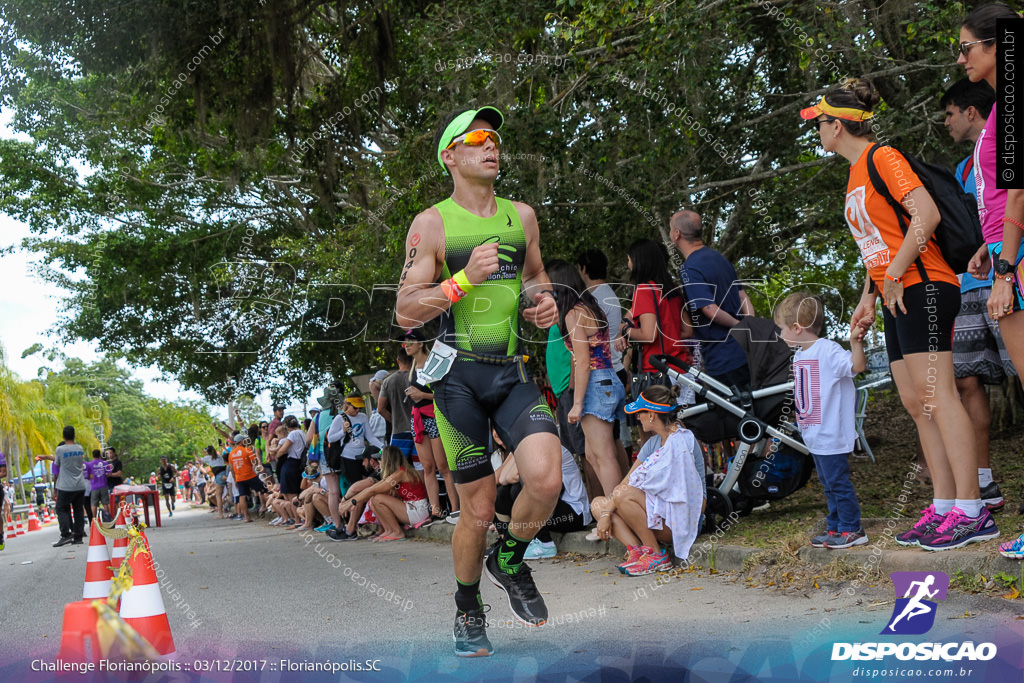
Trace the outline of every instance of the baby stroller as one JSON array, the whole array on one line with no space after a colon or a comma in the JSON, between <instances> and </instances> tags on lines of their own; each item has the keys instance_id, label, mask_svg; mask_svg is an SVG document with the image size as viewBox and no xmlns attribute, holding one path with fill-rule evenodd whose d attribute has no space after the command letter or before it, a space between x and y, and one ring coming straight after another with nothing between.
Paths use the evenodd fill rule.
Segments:
<instances>
[{"instance_id":1,"label":"baby stroller","mask_svg":"<svg viewBox=\"0 0 1024 683\"><path fill-rule=\"evenodd\" d=\"M715 487L713 475L708 477L705 531L714 531L735 515L748 516L752 509L768 501L782 499L807 484L814 463L801 439L796 426L791 365L792 350L778 335L778 327L770 320L748 316L729 332L746 352L751 378L751 388L728 387L673 356L661 355L652 358L652 364L677 382L693 390L700 403L682 411L683 421L701 443L708 444L735 439L740 443L721 482Z\"/></svg>"}]
</instances>

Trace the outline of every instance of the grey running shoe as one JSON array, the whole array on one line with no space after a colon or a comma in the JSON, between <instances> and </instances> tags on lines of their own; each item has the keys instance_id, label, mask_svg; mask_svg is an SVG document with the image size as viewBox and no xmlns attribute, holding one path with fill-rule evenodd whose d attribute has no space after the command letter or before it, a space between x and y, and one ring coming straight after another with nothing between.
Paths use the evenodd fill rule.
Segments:
<instances>
[{"instance_id":1,"label":"grey running shoe","mask_svg":"<svg viewBox=\"0 0 1024 683\"><path fill-rule=\"evenodd\" d=\"M489 656L493 654L493 648L486 634L486 624L485 613L489 607L485 605L483 609L477 609L466 612L457 612L454 625L453 634L456 655L460 657L478 657Z\"/></svg>"}]
</instances>

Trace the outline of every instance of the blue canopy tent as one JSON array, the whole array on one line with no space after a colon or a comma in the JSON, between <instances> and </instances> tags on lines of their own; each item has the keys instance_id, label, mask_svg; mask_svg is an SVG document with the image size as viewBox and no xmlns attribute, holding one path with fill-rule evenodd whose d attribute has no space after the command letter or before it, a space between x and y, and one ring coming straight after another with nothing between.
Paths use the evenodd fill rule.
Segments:
<instances>
[{"instance_id":1,"label":"blue canopy tent","mask_svg":"<svg viewBox=\"0 0 1024 683\"><path fill-rule=\"evenodd\" d=\"M24 474L19 478L23 481L31 482L38 478L43 478L46 471L46 467L49 465L49 461L40 461L33 467L31 471Z\"/></svg>"}]
</instances>

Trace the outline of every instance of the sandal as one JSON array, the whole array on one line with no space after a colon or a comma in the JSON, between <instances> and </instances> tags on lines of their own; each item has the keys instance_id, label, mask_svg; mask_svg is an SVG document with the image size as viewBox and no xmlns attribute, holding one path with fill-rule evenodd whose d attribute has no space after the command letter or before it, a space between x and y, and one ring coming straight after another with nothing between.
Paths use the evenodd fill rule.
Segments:
<instances>
[{"instance_id":1,"label":"sandal","mask_svg":"<svg viewBox=\"0 0 1024 683\"><path fill-rule=\"evenodd\" d=\"M381 535L374 538L373 542L385 543L395 541L403 541L407 539L403 536L397 536Z\"/></svg>"}]
</instances>

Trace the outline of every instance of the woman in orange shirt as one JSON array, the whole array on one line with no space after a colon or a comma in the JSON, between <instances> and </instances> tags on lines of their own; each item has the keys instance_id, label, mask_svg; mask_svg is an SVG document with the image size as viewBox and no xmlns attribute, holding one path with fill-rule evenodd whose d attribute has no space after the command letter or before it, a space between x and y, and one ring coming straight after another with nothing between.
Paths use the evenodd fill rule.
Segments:
<instances>
[{"instance_id":1,"label":"woman in orange shirt","mask_svg":"<svg viewBox=\"0 0 1024 683\"><path fill-rule=\"evenodd\" d=\"M941 217L936 205L907 160L895 148L875 146L871 126L874 108L881 98L871 82L865 79L849 79L828 91L815 106L800 111L803 118L815 122L823 150L844 156L851 164L844 215L868 272L862 296L852 315L851 326L865 332L874 323L877 292L882 294L885 339L891 370L903 404L915 422L933 480L934 500L913 528L895 537L898 543L933 550L954 548L998 537L998 529L980 499L975 446L970 421L959 400L954 380L951 346L953 323L960 306L958 279L941 255L933 236ZM900 203L906 217L906 236L894 211L884 196L875 191L869 172L869 163L876 168L890 195Z\"/></svg>"}]
</instances>

